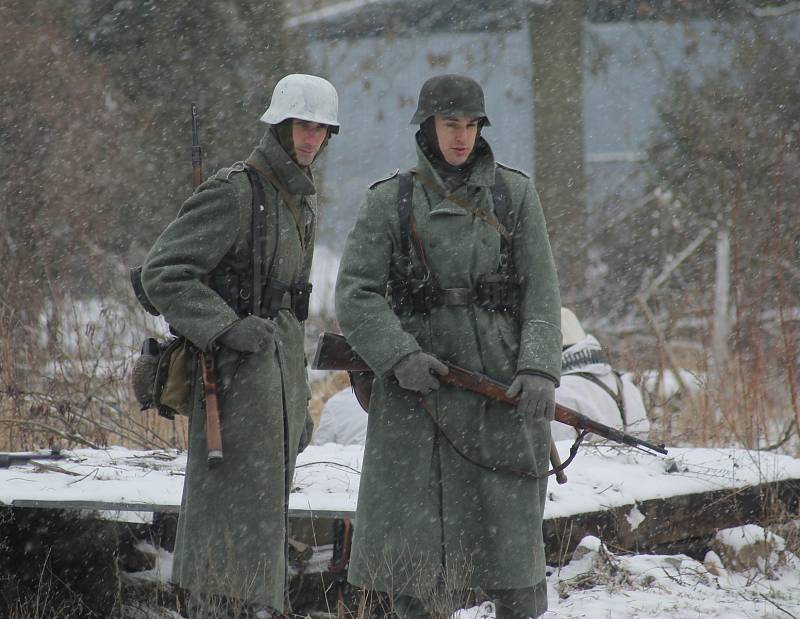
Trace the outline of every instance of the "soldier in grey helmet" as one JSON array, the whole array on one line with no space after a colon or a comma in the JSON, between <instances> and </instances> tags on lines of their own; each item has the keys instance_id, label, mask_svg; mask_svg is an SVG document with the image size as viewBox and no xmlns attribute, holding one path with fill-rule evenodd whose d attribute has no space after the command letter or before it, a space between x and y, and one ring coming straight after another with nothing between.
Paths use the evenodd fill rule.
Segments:
<instances>
[{"instance_id":1,"label":"soldier in grey helmet","mask_svg":"<svg viewBox=\"0 0 800 619\"><path fill-rule=\"evenodd\" d=\"M268 128L246 162L239 162L212 175L183 204L175 220L162 232L147 256L142 269L142 285L147 297L175 331L186 337L196 349L215 357L224 459L216 468L208 468L202 377L196 360L191 368L192 382L188 460L176 541L172 580L190 593L191 619L268 617L288 611L286 550L288 501L296 457L306 425L309 390L304 349L304 322L308 312L309 278L317 220L316 193L311 166L337 128L338 96L332 84L318 76L295 74L284 77L276 84L269 107L261 118Z\"/></svg>"},{"instance_id":2,"label":"soldier in grey helmet","mask_svg":"<svg viewBox=\"0 0 800 619\"><path fill-rule=\"evenodd\" d=\"M561 342L559 289L542 210L531 180L522 172L498 163L481 131L489 125L482 88L472 78L442 74L423 83L412 124L418 124L416 168L372 184L345 245L336 288L337 317L346 339L376 374L369 402L369 418L349 576L350 582L390 601L399 617L427 617L452 612L458 605L459 591L481 590L494 599L499 619L517 619L544 614L547 606L542 522L555 387L560 379ZM448 372L443 360L511 384L508 395L521 397L516 409L442 383L436 378Z\"/></svg>"}]
</instances>

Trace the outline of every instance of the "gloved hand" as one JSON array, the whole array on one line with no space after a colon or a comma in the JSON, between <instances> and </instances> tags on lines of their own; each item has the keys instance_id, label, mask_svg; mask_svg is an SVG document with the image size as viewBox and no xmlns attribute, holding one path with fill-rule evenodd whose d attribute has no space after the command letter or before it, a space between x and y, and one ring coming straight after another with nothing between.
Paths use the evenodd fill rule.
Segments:
<instances>
[{"instance_id":1,"label":"gloved hand","mask_svg":"<svg viewBox=\"0 0 800 619\"><path fill-rule=\"evenodd\" d=\"M433 371L440 375L448 374L448 367L433 356L421 351L417 351L406 356L397 363L393 371L400 386L405 389L425 394L440 387L440 383L430 371Z\"/></svg>"},{"instance_id":2,"label":"gloved hand","mask_svg":"<svg viewBox=\"0 0 800 619\"><path fill-rule=\"evenodd\" d=\"M517 375L506 393L508 397L513 398L519 395L519 402L516 410L524 416L542 417L549 421L554 420L555 406L555 384L551 379L543 375L522 373Z\"/></svg>"},{"instance_id":3,"label":"gloved hand","mask_svg":"<svg viewBox=\"0 0 800 619\"><path fill-rule=\"evenodd\" d=\"M235 351L251 353L263 350L271 344L275 328L275 324L272 320L250 315L236 322L216 338L216 342Z\"/></svg>"}]
</instances>

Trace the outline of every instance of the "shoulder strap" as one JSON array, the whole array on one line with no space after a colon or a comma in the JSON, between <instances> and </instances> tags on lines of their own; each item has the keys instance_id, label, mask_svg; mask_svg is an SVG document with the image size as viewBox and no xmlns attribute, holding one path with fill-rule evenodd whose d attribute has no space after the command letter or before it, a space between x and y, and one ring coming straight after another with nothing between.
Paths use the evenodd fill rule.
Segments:
<instances>
[{"instance_id":1,"label":"shoulder strap","mask_svg":"<svg viewBox=\"0 0 800 619\"><path fill-rule=\"evenodd\" d=\"M618 391L618 398L617 402L620 412L623 424L623 428L627 428L627 418L625 405L624 398L624 387L622 379L621 373L615 370L611 370L616 380Z\"/></svg>"},{"instance_id":2,"label":"shoulder strap","mask_svg":"<svg viewBox=\"0 0 800 619\"><path fill-rule=\"evenodd\" d=\"M512 246L514 223L513 212L511 206L511 198L508 184L496 168L495 173L495 182L491 189L493 204L496 218L509 234L501 236L500 259L500 271L507 271L511 270L513 266L512 253Z\"/></svg>"},{"instance_id":3,"label":"shoulder strap","mask_svg":"<svg viewBox=\"0 0 800 619\"><path fill-rule=\"evenodd\" d=\"M570 372L568 375L581 377L591 382L599 387L609 395L614 401L619 411L624 429L626 426L626 419L621 380L617 372L613 372L616 379L618 390L617 394L600 379L596 375L589 372Z\"/></svg>"},{"instance_id":4,"label":"shoulder strap","mask_svg":"<svg viewBox=\"0 0 800 619\"><path fill-rule=\"evenodd\" d=\"M262 280L263 246L265 233L265 192L256 172L249 164L246 169L251 186L252 200L252 244L253 264L252 271L253 275L252 292L252 315L261 315L262 295Z\"/></svg>"},{"instance_id":5,"label":"shoulder strap","mask_svg":"<svg viewBox=\"0 0 800 619\"><path fill-rule=\"evenodd\" d=\"M267 178L270 183L280 195L292 215L299 238L305 249L306 236L306 232L301 212L302 208L277 176L270 170L259 166L251 160L247 160L246 165Z\"/></svg>"},{"instance_id":6,"label":"shoulder strap","mask_svg":"<svg viewBox=\"0 0 800 619\"><path fill-rule=\"evenodd\" d=\"M414 273L414 267L410 255L410 240L424 269L423 280L433 276L428 264L423 245L416 228L416 221L413 214L413 170L399 174L398 201L398 210L401 240L401 249L405 260L407 273Z\"/></svg>"},{"instance_id":7,"label":"shoulder strap","mask_svg":"<svg viewBox=\"0 0 800 619\"><path fill-rule=\"evenodd\" d=\"M413 177L411 173L407 171L399 174L398 201L398 206L399 226L401 245L401 250L404 256L410 259L410 244L409 240L410 230L410 219L412 211L413 199Z\"/></svg>"},{"instance_id":8,"label":"shoulder strap","mask_svg":"<svg viewBox=\"0 0 800 619\"><path fill-rule=\"evenodd\" d=\"M511 206L511 199L510 192L507 181L496 170L495 177L495 183L491 188L495 214L498 220L509 233L513 234L514 221L513 220L513 212ZM503 235L502 239L507 239Z\"/></svg>"}]
</instances>

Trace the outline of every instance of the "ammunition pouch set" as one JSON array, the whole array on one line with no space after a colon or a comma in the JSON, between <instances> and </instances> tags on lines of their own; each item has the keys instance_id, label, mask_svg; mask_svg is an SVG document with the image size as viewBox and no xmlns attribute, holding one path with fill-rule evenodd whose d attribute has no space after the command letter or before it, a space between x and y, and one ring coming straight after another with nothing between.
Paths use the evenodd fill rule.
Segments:
<instances>
[{"instance_id":1,"label":"ammunition pouch set","mask_svg":"<svg viewBox=\"0 0 800 619\"><path fill-rule=\"evenodd\" d=\"M252 232L253 258L250 272L240 274L236 272L212 272L205 281L240 318L253 314L265 318L276 318L280 310L290 310L300 322L307 320L312 283L307 282L285 283L270 277L262 278L265 215L261 206L266 202L263 187L255 172L246 165L253 196L253 213ZM184 337L173 332L174 337L162 342L148 337L143 344L141 354L134 363L132 381L134 393L143 411L154 407L161 416L171 419L176 415L189 415L191 411L191 387L199 350ZM161 315L147 297L141 282L142 266L130 270L131 282L136 298L145 310L153 316Z\"/></svg>"},{"instance_id":2,"label":"ammunition pouch set","mask_svg":"<svg viewBox=\"0 0 800 619\"><path fill-rule=\"evenodd\" d=\"M484 273L478 277L474 289L464 288L441 288L429 268L421 241L416 231L416 226L412 211L413 185L412 171L399 174L398 205L402 258L401 273L387 281L386 298L395 313L401 317L416 314L429 315L434 307L474 305L488 311L516 312L519 306L521 289L513 267L510 237L507 231L513 229L513 214L510 207L510 195L505 181L497 173L495 185L491 188L495 214L502 229L499 267L496 272ZM420 277L413 265L410 254L412 244L425 273Z\"/></svg>"},{"instance_id":3,"label":"ammunition pouch set","mask_svg":"<svg viewBox=\"0 0 800 619\"><path fill-rule=\"evenodd\" d=\"M387 297L392 308L398 316L406 316L417 314L428 315L434 307L475 305L489 311L515 312L519 305L520 287L512 275L500 273L488 273L480 275L474 290L466 288L445 289L437 287L432 279L399 278L390 280L387 284Z\"/></svg>"},{"instance_id":4,"label":"ammunition pouch set","mask_svg":"<svg viewBox=\"0 0 800 619\"><path fill-rule=\"evenodd\" d=\"M281 309L286 309L292 312L301 322L308 318L309 303L312 287L312 283L302 283L286 284L274 279L269 279L261 286L260 303L260 309L254 312L252 289L252 281L250 277L241 277L233 272L211 275L210 285L237 314L240 318L252 314L265 318L275 319Z\"/></svg>"}]
</instances>

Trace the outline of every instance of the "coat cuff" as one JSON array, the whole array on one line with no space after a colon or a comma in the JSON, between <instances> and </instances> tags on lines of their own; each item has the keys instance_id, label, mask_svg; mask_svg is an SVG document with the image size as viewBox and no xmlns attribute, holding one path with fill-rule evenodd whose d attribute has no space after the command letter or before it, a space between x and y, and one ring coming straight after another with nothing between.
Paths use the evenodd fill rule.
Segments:
<instances>
[{"instance_id":1,"label":"coat cuff","mask_svg":"<svg viewBox=\"0 0 800 619\"><path fill-rule=\"evenodd\" d=\"M558 385L560 381L561 369L561 349L562 335L559 326L545 321L537 320L529 320L522 323L520 352L517 365L517 373L536 372L545 375Z\"/></svg>"},{"instance_id":2,"label":"coat cuff","mask_svg":"<svg viewBox=\"0 0 800 619\"><path fill-rule=\"evenodd\" d=\"M362 324L363 325L348 335L348 341L359 356L363 359L376 375L383 378L390 375L397 363L405 357L415 352L422 350L415 338L410 334L402 330L396 335L381 337L385 345L377 346L372 345L360 346L363 333L365 342L374 342L375 333L381 332L373 329L370 325Z\"/></svg>"},{"instance_id":3,"label":"coat cuff","mask_svg":"<svg viewBox=\"0 0 800 619\"><path fill-rule=\"evenodd\" d=\"M561 383L557 380L551 375L545 372L537 370L529 369L517 371L517 375L525 375L540 376L548 379L553 382L557 388Z\"/></svg>"}]
</instances>

